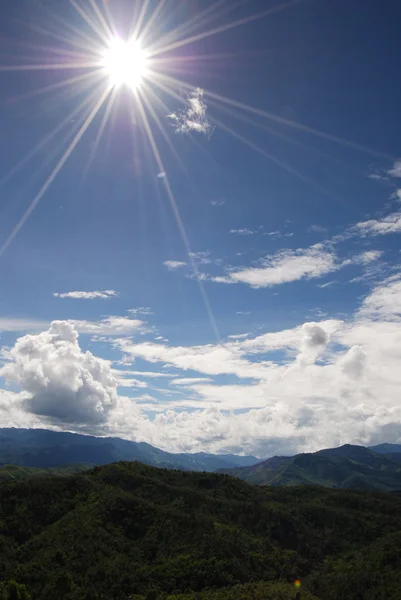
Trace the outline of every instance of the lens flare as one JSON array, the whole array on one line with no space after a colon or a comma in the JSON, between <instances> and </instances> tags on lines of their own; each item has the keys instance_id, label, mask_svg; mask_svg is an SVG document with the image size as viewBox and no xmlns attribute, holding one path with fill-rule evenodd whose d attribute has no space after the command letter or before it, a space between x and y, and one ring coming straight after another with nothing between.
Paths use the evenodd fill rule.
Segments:
<instances>
[{"instance_id":1,"label":"lens flare","mask_svg":"<svg viewBox=\"0 0 401 600\"><path fill-rule=\"evenodd\" d=\"M147 55L138 42L134 40L126 41L116 38L110 44L103 56L102 65L106 74L109 78L112 87L126 85L135 90L140 86L147 72Z\"/></svg>"}]
</instances>

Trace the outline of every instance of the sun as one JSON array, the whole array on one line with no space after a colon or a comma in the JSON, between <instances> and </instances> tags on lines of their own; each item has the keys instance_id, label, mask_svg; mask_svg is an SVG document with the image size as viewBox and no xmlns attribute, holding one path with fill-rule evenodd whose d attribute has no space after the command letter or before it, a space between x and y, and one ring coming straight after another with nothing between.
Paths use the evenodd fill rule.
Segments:
<instances>
[{"instance_id":1,"label":"sun","mask_svg":"<svg viewBox=\"0 0 401 600\"><path fill-rule=\"evenodd\" d=\"M102 65L106 74L109 78L110 83L112 87L126 85L134 90L138 88L146 75L148 62L147 53L143 50L138 42L134 40L130 40L126 41L116 38L110 44L104 54L102 60Z\"/></svg>"}]
</instances>

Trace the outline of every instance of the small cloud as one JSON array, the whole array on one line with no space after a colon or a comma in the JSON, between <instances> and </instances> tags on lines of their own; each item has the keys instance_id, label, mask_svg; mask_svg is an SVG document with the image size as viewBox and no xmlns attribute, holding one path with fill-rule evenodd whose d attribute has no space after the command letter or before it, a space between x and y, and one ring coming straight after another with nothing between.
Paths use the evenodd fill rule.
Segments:
<instances>
[{"instance_id":1,"label":"small cloud","mask_svg":"<svg viewBox=\"0 0 401 600\"><path fill-rule=\"evenodd\" d=\"M368 174L367 177L372 180L377 181L387 181L388 179L388 177L381 172L377 171L375 171L373 172Z\"/></svg>"},{"instance_id":2,"label":"small cloud","mask_svg":"<svg viewBox=\"0 0 401 600\"><path fill-rule=\"evenodd\" d=\"M308 229L309 232L312 232L323 233L327 231L327 228L319 225L311 225Z\"/></svg>"},{"instance_id":3,"label":"small cloud","mask_svg":"<svg viewBox=\"0 0 401 600\"><path fill-rule=\"evenodd\" d=\"M282 235L280 231L271 231L269 232L264 232L263 235L266 236L277 237L281 237L281 235Z\"/></svg>"},{"instance_id":4,"label":"small cloud","mask_svg":"<svg viewBox=\"0 0 401 600\"><path fill-rule=\"evenodd\" d=\"M238 339L238 340L247 338L248 336L249 338L250 333L244 333L242 334L236 334L228 335L228 338L231 339Z\"/></svg>"},{"instance_id":5,"label":"small cloud","mask_svg":"<svg viewBox=\"0 0 401 600\"><path fill-rule=\"evenodd\" d=\"M397 160L396 162L395 160L393 167L386 172L392 177L400 178L401 176L401 160Z\"/></svg>"},{"instance_id":6,"label":"small cloud","mask_svg":"<svg viewBox=\"0 0 401 600\"><path fill-rule=\"evenodd\" d=\"M189 255L194 261L200 264L208 264L212 263L212 261L210 257L210 252L190 252Z\"/></svg>"},{"instance_id":7,"label":"small cloud","mask_svg":"<svg viewBox=\"0 0 401 600\"><path fill-rule=\"evenodd\" d=\"M242 228L244 229L231 229L229 233L232 234L240 235L244 236L251 235L255 234L256 232L247 228Z\"/></svg>"},{"instance_id":8,"label":"small cloud","mask_svg":"<svg viewBox=\"0 0 401 600\"><path fill-rule=\"evenodd\" d=\"M370 250L362 253L356 256L352 259L352 262L359 264L366 265L371 263L377 260L383 255L383 251L374 250Z\"/></svg>"},{"instance_id":9,"label":"small cloud","mask_svg":"<svg viewBox=\"0 0 401 600\"><path fill-rule=\"evenodd\" d=\"M160 172L157 174L157 178L162 179L166 177L167 176L166 172Z\"/></svg>"},{"instance_id":10,"label":"small cloud","mask_svg":"<svg viewBox=\"0 0 401 600\"><path fill-rule=\"evenodd\" d=\"M207 116L207 106L203 100L203 89L197 88L187 96L187 104L186 108L176 111L166 116L173 124L176 133L188 134L192 132L201 133L210 138L214 131L214 127L208 119Z\"/></svg>"},{"instance_id":11,"label":"small cloud","mask_svg":"<svg viewBox=\"0 0 401 600\"><path fill-rule=\"evenodd\" d=\"M333 280L322 284L319 284L318 287L323 289L331 286L339 282L335 281L337 280Z\"/></svg>"},{"instance_id":12,"label":"small cloud","mask_svg":"<svg viewBox=\"0 0 401 600\"><path fill-rule=\"evenodd\" d=\"M187 263L182 261L178 261L170 260L169 261L165 261L163 264L167 267L168 270L176 270L187 266Z\"/></svg>"},{"instance_id":13,"label":"small cloud","mask_svg":"<svg viewBox=\"0 0 401 600\"><path fill-rule=\"evenodd\" d=\"M216 198L218 199L213 199L209 201L209 203L211 206L218 207L224 205L226 201L224 198Z\"/></svg>"},{"instance_id":14,"label":"small cloud","mask_svg":"<svg viewBox=\"0 0 401 600\"><path fill-rule=\"evenodd\" d=\"M242 315L248 315L252 314L251 311L237 311L237 313L235 314Z\"/></svg>"},{"instance_id":15,"label":"small cloud","mask_svg":"<svg viewBox=\"0 0 401 600\"><path fill-rule=\"evenodd\" d=\"M210 378L200 377L195 377L193 378L181 378L173 379L170 383L173 385L192 385L202 383L208 383L212 382Z\"/></svg>"},{"instance_id":16,"label":"small cloud","mask_svg":"<svg viewBox=\"0 0 401 600\"><path fill-rule=\"evenodd\" d=\"M74 291L62 293L53 293L53 296L60 298L87 299L109 299L113 297L118 297L118 293L114 290L105 290L101 291Z\"/></svg>"},{"instance_id":17,"label":"small cloud","mask_svg":"<svg viewBox=\"0 0 401 600\"><path fill-rule=\"evenodd\" d=\"M136 316L139 315L144 316L148 316L153 314L153 311L149 308L151 307L137 307L139 308L128 309L127 312L131 314Z\"/></svg>"},{"instance_id":18,"label":"small cloud","mask_svg":"<svg viewBox=\"0 0 401 600\"><path fill-rule=\"evenodd\" d=\"M401 188L399 189L398 189L393 193L391 197L396 200L401 202Z\"/></svg>"}]
</instances>

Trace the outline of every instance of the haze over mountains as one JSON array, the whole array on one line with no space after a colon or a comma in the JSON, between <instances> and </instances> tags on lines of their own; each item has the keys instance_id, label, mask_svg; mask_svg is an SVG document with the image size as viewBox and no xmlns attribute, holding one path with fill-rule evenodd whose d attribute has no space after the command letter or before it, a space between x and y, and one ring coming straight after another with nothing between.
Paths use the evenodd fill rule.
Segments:
<instances>
[{"instance_id":1,"label":"haze over mountains","mask_svg":"<svg viewBox=\"0 0 401 600\"><path fill-rule=\"evenodd\" d=\"M66 432L59 432L40 429L1 428L0 433L0 465L8 464L40 468L63 467L75 464L91 466L106 464L119 461L138 461L148 465L174 469L178 469L194 471L214 471L222 468L243 467L255 464L260 460L252 456L222 455L215 455L202 452L193 454L174 454L161 450L143 442L134 442L117 438L101 438Z\"/></svg>"},{"instance_id":2,"label":"haze over mountains","mask_svg":"<svg viewBox=\"0 0 401 600\"><path fill-rule=\"evenodd\" d=\"M292 456L277 456L264 460L251 456L240 456L231 454L217 455L201 452L194 454L177 454L169 453L142 442L136 442L115 438L99 438L80 434L33 429L2 428L0 432L0 470L4 478L12 475L17 478L41 473L33 469L47 470L55 474L66 474L88 467L122 461L137 461L152 466L190 471L220 472L229 474L255 485L285 486L309 484L338 488L374 489L384 491L401 491L401 444L383 444L369 448L347 444L340 447ZM15 469L10 469L9 465L15 465Z\"/></svg>"}]
</instances>

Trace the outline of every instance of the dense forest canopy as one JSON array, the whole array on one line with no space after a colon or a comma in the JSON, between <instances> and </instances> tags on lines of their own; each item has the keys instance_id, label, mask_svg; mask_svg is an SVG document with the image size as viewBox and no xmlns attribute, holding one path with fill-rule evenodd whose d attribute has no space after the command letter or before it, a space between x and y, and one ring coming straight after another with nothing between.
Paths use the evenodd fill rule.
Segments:
<instances>
[{"instance_id":1,"label":"dense forest canopy","mask_svg":"<svg viewBox=\"0 0 401 600\"><path fill-rule=\"evenodd\" d=\"M401 500L399 495L365 491L333 490L310 486L286 488L256 487L224 474L196 473L159 469L136 463L121 462L65 477L41 476L0 484L0 574L4 583L14 579L20 587L10 598L29 594L33 600L77 599L188 598L227 600L231 598L285 600L295 598L294 580L301 579L302 600L317 598L323 600L397 598L401 587L401 575L398 566L401 555Z\"/></svg>"}]
</instances>

